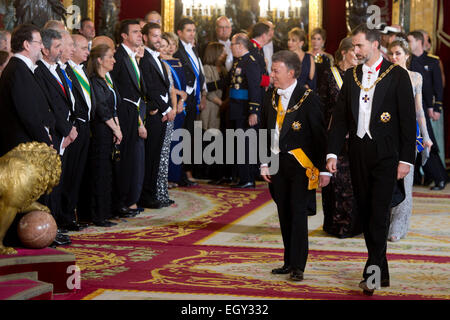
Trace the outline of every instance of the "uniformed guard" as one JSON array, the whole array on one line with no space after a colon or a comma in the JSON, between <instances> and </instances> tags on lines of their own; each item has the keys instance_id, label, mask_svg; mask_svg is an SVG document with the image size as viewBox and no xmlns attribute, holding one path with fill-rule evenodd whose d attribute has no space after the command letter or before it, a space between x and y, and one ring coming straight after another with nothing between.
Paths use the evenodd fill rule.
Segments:
<instances>
[{"instance_id":1,"label":"uniformed guard","mask_svg":"<svg viewBox=\"0 0 450 320\"><path fill-rule=\"evenodd\" d=\"M408 40L413 53L410 66L411 71L419 72L422 76L423 80L422 94L423 106L426 117L429 135L433 143L429 158L423 168L425 175L425 179L429 179L435 181L435 186L430 189L434 190L443 190L449 179L444 166L439 156L439 149L435 134L430 120L438 121L444 106L442 105L443 97L443 86L439 60L436 56L431 55L424 51L424 38L422 33L418 31L413 31L408 34Z\"/></svg>"},{"instance_id":2,"label":"uniformed guard","mask_svg":"<svg viewBox=\"0 0 450 320\"><path fill-rule=\"evenodd\" d=\"M260 84L262 72L255 58L250 54L249 50L251 43L247 35L240 33L233 36L231 43L231 48L235 61L229 75L230 91L229 118L232 129L242 129L246 132L257 125L259 121L259 117L262 100L262 92ZM245 154L246 160L244 164L235 164L236 172L239 178L239 182L232 187L239 188L253 188L255 185L255 178L249 163L249 142L247 137L245 144Z\"/></svg>"},{"instance_id":3,"label":"uniformed guard","mask_svg":"<svg viewBox=\"0 0 450 320\"><path fill-rule=\"evenodd\" d=\"M260 85L263 89L267 88L270 84L270 78L268 74L267 65L268 64L265 58L263 48L265 45L271 41L273 33L271 31L269 24L264 22L258 22L252 27L251 36L251 45L249 49L250 54L253 56L262 70L262 74L261 78Z\"/></svg>"}]
</instances>

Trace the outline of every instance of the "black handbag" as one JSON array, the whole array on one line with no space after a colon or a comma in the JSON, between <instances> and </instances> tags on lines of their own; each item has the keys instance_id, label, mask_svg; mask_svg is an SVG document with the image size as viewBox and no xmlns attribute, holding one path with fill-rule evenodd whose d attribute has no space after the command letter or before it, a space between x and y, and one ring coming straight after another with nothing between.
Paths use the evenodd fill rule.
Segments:
<instances>
[{"instance_id":1,"label":"black handbag","mask_svg":"<svg viewBox=\"0 0 450 320\"><path fill-rule=\"evenodd\" d=\"M113 147L112 156L112 160L116 162L120 161L120 146L116 144L114 144Z\"/></svg>"}]
</instances>

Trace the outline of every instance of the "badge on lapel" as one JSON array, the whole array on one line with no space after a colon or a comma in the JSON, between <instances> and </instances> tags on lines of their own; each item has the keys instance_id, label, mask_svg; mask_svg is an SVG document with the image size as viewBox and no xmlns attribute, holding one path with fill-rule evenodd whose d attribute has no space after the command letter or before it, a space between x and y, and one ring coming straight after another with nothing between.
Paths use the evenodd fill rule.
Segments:
<instances>
[{"instance_id":1,"label":"badge on lapel","mask_svg":"<svg viewBox=\"0 0 450 320\"><path fill-rule=\"evenodd\" d=\"M381 121L384 123L386 123L390 121L391 120L391 116L388 112L384 112L380 117Z\"/></svg>"},{"instance_id":2,"label":"badge on lapel","mask_svg":"<svg viewBox=\"0 0 450 320\"><path fill-rule=\"evenodd\" d=\"M295 121L294 123L293 121L292 128L294 131L299 131L301 128L301 123L297 121Z\"/></svg>"},{"instance_id":3,"label":"badge on lapel","mask_svg":"<svg viewBox=\"0 0 450 320\"><path fill-rule=\"evenodd\" d=\"M235 75L240 75L241 73L241 68L236 68L235 73Z\"/></svg>"}]
</instances>

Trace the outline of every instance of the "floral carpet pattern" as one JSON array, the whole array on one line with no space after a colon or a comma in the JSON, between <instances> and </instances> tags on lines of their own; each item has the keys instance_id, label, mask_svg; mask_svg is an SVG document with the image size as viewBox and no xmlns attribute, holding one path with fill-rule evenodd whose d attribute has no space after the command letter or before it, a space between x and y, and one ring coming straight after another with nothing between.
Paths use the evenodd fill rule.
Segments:
<instances>
[{"instance_id":1,"label":"floral carpet pattern","mask_svg":"<svg viewBox=\"0 0 450 320\"><path fill-rule=\"evenodd\" d=\"M433 193L424 188L414 188L414 208L409 235L398 243L388 243L388 256L392 286L378 290L373 297L363 296L358 286L367 255L362 235L353 238L339 239L327 235L322 229L323 218L320 191L317 195L318 214L309 218L309 253L304 282L290 282L287 276L272 275L270 270L281 265L283 250L276 209L265 184L259 183L256 189L235 190L203 184L196 187L172 189L169 194L176 204L160 210L147 210L134 218L118 220L118 225L110 228L99 228L93 227L71 234L72 244L61 249L74 254L81 271L82 280L80 289L71 294L55 295L55 299L99 299L103 300L126 299L242 299L345 299L349 300L370 299L450 299L450 191L449 187L441 193Z\"/></svg>"}]
</instances>

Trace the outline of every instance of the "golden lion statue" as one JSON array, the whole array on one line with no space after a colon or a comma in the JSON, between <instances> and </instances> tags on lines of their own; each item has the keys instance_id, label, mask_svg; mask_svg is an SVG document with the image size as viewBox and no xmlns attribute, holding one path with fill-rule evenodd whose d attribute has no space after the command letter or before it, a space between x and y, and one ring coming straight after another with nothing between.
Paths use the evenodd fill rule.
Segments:
<instances>
[{"instance_id":1,"label":"golden lion statue","mask_svg":"<svg viewBox=\"0 0 450 320\"><path fill-rule=\"evenodd\" d=\"M53 188L59 183L61 172L61 160L55 149L48 146L44 143L32 142L30 143L23 143L19 145L0 158L0 254L14 254L18 252L14 249L3 245L3 240L6 233L18 212L25 213L37 210L50 213L49 208L36 202L40 196L45 193L50 194Z\"/></svg>"}]
</instances>

